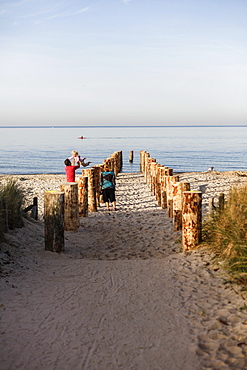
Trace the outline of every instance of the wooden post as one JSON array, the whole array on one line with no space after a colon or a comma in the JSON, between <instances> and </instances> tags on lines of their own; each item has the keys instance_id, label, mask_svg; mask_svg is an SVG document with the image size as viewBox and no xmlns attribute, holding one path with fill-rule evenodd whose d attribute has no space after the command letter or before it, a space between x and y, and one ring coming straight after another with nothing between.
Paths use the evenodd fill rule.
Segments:
<instances>
[{"instance_id":1,"label":"wooden post","mask_svg":"<svg viewBox=\"0 0 247 370\"><path fill-rule=\"evenodd\" d=\"M142 167L142 172L144 175L145 178L145 174L146 168L145 170L147 159L149 155L146 151L143 152Z\"/></svg>"},{"instance_id":2,"label":"wooden post","mask_svg":"<svg viewBox=\"0 0 247 370\"><path fill-rule=\"evenodd\" d=\"M97 210L96 194L94 184L94 168L89 168L91 169L83 169L82 171L82 175L88 177L88 211L91 212L96 212Z\"/></svg>"},{"instance_id":3,"label":"wooden post","mask_svg":"<svg viewBox=\"0 0 247 370\"><path fill-rule=\"evenodd\" d=\"M117 168L115 166L116 162L115 164L115 160L114 157L112 157L110 158L110 162L111 172L112 170L115 174L116 177Z\"/></svg>"},{"instance_id":4,"label":"wooden post","mask_svg":"<svg viewBox=\"0 0 247 370\"><path fill-rule=\"evenodd\" d=\"M38 199L39 198L35 197L33 199L33 206L31 212L31 217L35 219L36 221L38 218Z\"/></svg>"},{"instance_id":5,"label":"wooden post","mask_svg":"<svg viewBox=\"0 0 247 370\"><path fill-rule=\"evenodd\" d=\"M144 158L144 178L146 183L148 183L148 159L150 158L150 154L146 152L145 151Z\"/></svg>"},{"instance_id":6,"label":"wooden post","mask_svg":"<svg viewBox=\"0 0 247 370\"><path fill-rule=\"evenodd\" d=\"M167 207L167 194L165 190L162 190L161 193L161 207L162 209L166 209Z\"/></svg>"},{"instance_id":7,"label":"wooden post","mask_svg":"<svg viewBox=\"0 0 247 370\"><path fill-rule=\"evenodd\" d=\"M171 218L173 218L173 193L172 184L179 181L179 176L167 176L166 179L166 184L167 198L167 202L168 216Z\"/></svg>"},{"instance_id":8,"label":"wooden post","mask_svg":"<svg viewBox=\"0 0 247 370\"><path fill-rule=\"evenodd\" d=\"M162 196L161 192L162 194L162 171L165 167L161 165L158 165L157 168L156 184L156 188L155 192L156 196L156 199L158 203L158 206L162 207L161 206L162 201L161 200Z\"/></svg>"},{"instance_id":9,"label":"wooden post","mask_svg":"<svg viewBox=\"0 0 247 370\"><path fill-rule=\"evenodd\" d=\"M183 192L186 191L190 191L190 184L188 183L181 182L177 182L172 184L173 192L173 217L174 231L178 231L182 229L182 206Z\"/></svg>"},{"instance_id":10,"label":"wooden post","mask_svg":"<svg viewBox=\"0 0 247 370\"><path fill-rule=\"evenodd\" d=\"M173 169L166 167L166 171L165 172L166 176L173 176Z\"/></svg>"},{"instance_id":11,"label":"wooden post","mask_svg":"<svg viewBox=\"0 0 247 370\"><path fill-rule=\"evenodd\" d=\"M132 163L133 163L133 151L130 151L129 156L129 162Z\"/></svg>"},{"instance_id":12,"label":"wooden post","mask_svg":"<svg viewBox=\"0 0 247 370\"><path fill-rule=\"evenodd\" d=\"M94 171L94 184L96 200L97 206L100 206L100 178L101 174L100 169L100 165L96 165L92 167Z\"/></svg>"},{"instance_id":13,"label":"wooden post","mask_svg":"<svg viewBox=\"0 0 247 370\"><path fill-rule=\"evenodd\" d=\"M116 165L114 165L115 169L115 172L114 170L116 177L121 170L122 166L122 161L121 156L122 158L122 153L123 152L119 151L114 153L115 155L114 161L116 162Z\"/></svg>"},{"instance_id":14,"label":"wooden post","mask_svg":"<svg viewBox=\"0 0 247 370\"><path fill-rule=\"evenodd\" d=\"M110 155L111 165L111 169L115 174L115 176L117 176L118 170L117 152L114 152L114 153Z\"/></svg>"},{"instance_id":15,"label":"wooden post","mask_svg":"<svg viewBox=\"0 0 247 370\"><path fill-rule=\"evenodd\" d=\"M220 193L219 196L219 210L220 212L224 210L224 204L225 202L224 193Z\"/></svg>"},{"instance_id":16,"label":"wooden post","mask_svg":"<svg viewBox=\"0 0 247 370\"><path fill-rule=\"evenodd\" d=\"M44 192L44 222L45 228L44 226L45 236L45 249L54 252L60 252L64 251L64 192L49 191Z\"/></svg>"},{"instance_id":17,"label":"wooden post","mask_svg":"<svg viewBox=\"0 0 247 370\"><path fill-rule=\"evenodd\" d=\"M157 163L155 168L154 166L154 178L153 182L154 190L153 188L154 194L155 196L157 201L158 201L159 193L158 195L159 191L159 177L160 179L159 172L159 167L162 166L158 163Z\"/></svg>"},{"instance_id":18,"label":"wooden post","mask_svg":"<svg viewBox=\"0 0 247 370\"><path fill-rule=\"evenodd\" d=\"M185 191L183 194L182 219L182 239L183 251L187 251L192 249L198 245L201 241L202 229L202 193L194 191Z\"/></svg>"},{"instance_id":19,"label":"wooden post","mask_svg":"<svg viewBox=\"0 0 247 370\"><path fill-rule=\"evenodd\" d=\"M61 184L60 187L61 192L64 192L64 227L65 231L78 231L79 227L79 214L78 193L78 183L76 182L67 182L69 183Z\"/></svg>"},{"instance_id":20,"label":"wooden post","mask_svg":"<svg viewBox=\"0 0 247 370\"><path fill-rule=\"evenodd\" d=\"M115 152L116 162L117 162L116 171L115 173L117 177L117 174L121 171L122 167L122 151L117 151L119 152Z\"/></svg>"},{"instance_id":21,"label":"wooden post","mask_svg":"<svg viewBox=\"0 0 247 370\"><path fill-rule=\"evenodd\" d=\"M145 165L145 154L146 152L144 151L140 151L140 172L143 173L144 173Z\"/></svg>"},{"instance_id":22,"label":"wooden post","mask_svg":"<svg viewBox=\"0 0 247 370\"><path fill-rule=\"evenodd\" d=\"M162 209L166 209L167 207L167 200L166 183L166 178L165 173L166 169L165 167L161 167L160 170L160 185L161 207Z\"/></svg>"},{"instance_id":23,"label":"wooden post","mask_svg":"<svg viewBox=\"0 0 247 370\"><path fill-rule=\"evenodd\" d=\"M210 214L212 214L216 209L215 205L214 204L214 197L210 197L212 198L209 198L209 207L208 205L209 208L208 209Z\"/></svg>"},{"instance_id":24,"label":"wooden post","mask_svg":"<svg viewBox=\"0 0 247 370\"><path fill-rule=\"evenodd\" d=\"M155 194L155 187L156 177L157 167L158 163L154 162L153 161L150 165L150 184L151 190L153 194L154 196Z\"/></svg>"},{"instance_id":25,"label":"wooden post","mask_svg":"<svg viewBox=\"0 0 247 370\"><path fill-rule=\"evenodd\" d=\"M79 213L79 217L87 217L88 215L88 178L86 177L81 177L83 176L79 177L78 186L78 195Z\"/></svg>"},{"instance_id":26,"label":"wooden post","mask_svg":"<svg viewBox=\"0 0 247 370\"><path fill-rule=\"evenodd\" d=\"M156 159L152 158L148 158L147 163L147 183L151 188L152 180L152 174L151 169L152 163L155 163L156 161Z\"/></svg>"}]
</instances>

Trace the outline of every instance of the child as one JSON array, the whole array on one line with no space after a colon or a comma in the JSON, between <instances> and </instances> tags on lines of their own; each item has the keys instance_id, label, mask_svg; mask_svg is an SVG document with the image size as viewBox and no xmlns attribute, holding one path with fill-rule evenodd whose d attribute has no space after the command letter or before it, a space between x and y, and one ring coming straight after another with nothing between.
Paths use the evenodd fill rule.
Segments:
<instances>
[{"instance_id":1,"label":"child","mask_svg":"<svg viewBox=\"0 0 247 370\"><path fill-rule=\"evenodd\" d=\"M91 162L84 163L84 160L87 158L85 157L81 159L79 154L78 151L73 150L71 153L72 156L69 158L68 158L72 163L72 165L76 166L78 165L82 165L84 167L88 166Z\"/></svg>"}]
</instances>

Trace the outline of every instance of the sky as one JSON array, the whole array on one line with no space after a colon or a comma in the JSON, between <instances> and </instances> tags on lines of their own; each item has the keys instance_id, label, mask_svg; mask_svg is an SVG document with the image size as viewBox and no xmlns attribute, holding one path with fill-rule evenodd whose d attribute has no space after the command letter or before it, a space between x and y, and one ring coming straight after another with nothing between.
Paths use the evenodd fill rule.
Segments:
<instances>
[{"instance_id":1,"label":"sky","mask_svg":"<svg viewBox=\"0 0 247 370\"><path fill-rule=\"evenodd\" d=\"M0 0L0 126L59 126L140 125L247 125L247 0L66 0Z\"/></svg>"}]
</instances>

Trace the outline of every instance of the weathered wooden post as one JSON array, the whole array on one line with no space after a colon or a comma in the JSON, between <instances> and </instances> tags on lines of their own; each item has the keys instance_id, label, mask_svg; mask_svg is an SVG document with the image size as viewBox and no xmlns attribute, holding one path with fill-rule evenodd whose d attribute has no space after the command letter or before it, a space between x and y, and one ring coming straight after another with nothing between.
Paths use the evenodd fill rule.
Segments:
<instances>
[{"instance_id":1,"label":"weathered wooden post","mask_svg":"<svg viewBox=\"0 0 247 370\"><path fill-rule=\"evenodd\" d=\"M115 166L115 162L114 157L112 157L110 158L110 162L111 172L112 170L115 174L116 177L117 168Z\"/></svg>"},{"instance_id":2,"label":"weathered wooden post","mask_svg":"<svg viewBox=\"0 0 247 370\"><path fill-rule=\"evenodd\" d=\"M45 249L54 252L60 252L64 251L64 193L55 191L46 191L44 194L44 221L45 243Z\"/></svg>"},{"instance_id":3,"label":"weathered wooden post","mask_svg":"<svg viewBox=\"0 0 247 370\"><path fill-rule=\"evenodd\" d=\"M91 169L83 169L82 171L82 175L88 177L88 211L91 212L96 212L97 210L96 193L94 183L94 168L89 168Z\"/></svg>"},{"instance_id":4,"label":"weathered wooden post","mask_svg":"<svg viewBox=\"0 0 247 370\"><path fill-rule=\"evenodd\" d=\"M224 210L225 201L224 194L225 193L220 193L219 196L219 210L220 212Z\"/></svg>"},{"instance_id":5,"label":"weathered wooden post","mask_svg":"<svg viewBox=\"0 0 247 370\"><path fill-rule=\"evenodd\" d=\"M64 230L67 231L78 231L79 227L79 214L78 193L78 183L76 182L67 182L69 183L61 184L60 187L61 192L64 192Z\"/></svg>"},{"instance_id":6,"label":"weathered wooden post","mask_svg":"<svg viewBox=\"0 0 247 370\"><path fill-rule=\"evenodd\" d=\"M166 184L167 198L167 202L168 216L171 218L173 218L173 193L172 184L179 181L179 176L175 175L177 176L167 176L166 179Z\"/></svg>"},{"instance_id":7,"label":"weathered wooden post","mask_svg":"<svg viewBox=\"0 0 247 370\"><path fill-rule=\"evenodd\" d=\"M150 183L150 163L152 162L153 158L147 158L146 166L146 170L145 177L147 185L151 184Z\"/></svg>"},{"instance_id":8,"label":"weathered wooden post","mask_svg":"<svg viewBox=\"0 0 247 370\"><path fill-rule=\"evenodd\" d=\"M96 198L97 206L100 206L100 178L101 174L100 169L100 165L96 165L92 167L94 171L94 182L95 194Z\"/></svg>"},{"instance_id":9,"label":"weathered wooden post","mask_svg":"<svg viewBox=\"0 0 247 370\"><path fill-rule=\"evenodd\" d=\"M140 151L140 172L143 173L144 173L144 158L145 160L144 154L145 152L144 151Z\"/></svg>"},{"instance_id":10,"label":"weathered wooden post","mask_svg":"<svg viewBox=\"0 0 247 370\"><path fill-rule=\"evenodd\" d=\"M121 164L120 169L121 171L122 169L123 159L123 155L121 150L119 153L120 166Z\"/></svg>"},{"instance_id":11,"label":"weathered wooden post","mask_svg":"<svg viewBox=\"0 0 247 370\"><path fill-rule=\"evenodd\" d=\"M38 199L39 198L35 197L33 199L33 206L31 212L31 217L35 219L36 221L38 218Z\"/></svg>"},{"instance_id":12,"label":"weathered wooden post","mask_svg":"<svg viewBox=\"0 0 247 370\"><path fill-rule=\"evenodd\" d=\"M167 195L166 190L162 190L161 193L161 207L162 209L166 209L167 207Z\"/></svg>"},{"instance_id":13,"label":"weathered wooden post","mask_svg":"<svg viewBox=\"0 0 247 370\"><path fill-rule=\"evenodd\" d=\"M118 172L117 156L117 152L114 152L114 153L110 155L111 169L115 174L116 177Z\"/></svg>"},{"instance_id":14,"label":"weathered wooden post","mask_svg":"<svg viewBox=\"0 0 247 370\"><path fill-rule=\"evenodd\" d=\"M161 167L160 170L160 189L161 203L161 207L162 209L166 209L167 207L167 200L166 183L166 174L165 176L166 167Z\"/></svg>"},{"instance_id":15,"label":"weathered wooden post","mask_svg":"<svg viewBox=\"0 0 247 370\"><path fill-rule=\"evenodd\" d=\"M157 202L159 197L160 181L160 168L161 166L158 162L155 168L154 181L154 194L156 198Z\"/></svg>"},{"instance_id":16,"label":"weathered wooden post","mask_svg":"<svg viewBox=\"0 0 247 370\"><path fill-rule=\"evenodd\" d=\"M212 198L209 198L209 204L208 206L209 214L212 214L216 209L215 205L214 204L214 197L210 197Z\"/></svg>"},{"instance_id":17,"label":"weathered wooden post","mask_svg":"<svg viewBox=\"0 0 247 370\"><path fill-rule=\"evenodd\" d=\"M88 178L86 177L81 176L80 178L79 176L78 187L78 195L79 213L79 217L87 217L88 215Z\"/></svg>"},{"instance_id":18,"label":"weathered wooden post","mask_svg":"<svg viewBox=\"0 0 247 370\"><path fill-rule=\"evenodd\" d=\"M122 166L121 161L121 152L119 151L113 153L114 161L114 170L116 177L117 175L121 170Z\"/></svg>"},{"instance_id":19,"label":"weathered wooden post","mask_svg":"<svg viewBox=\"0 0 247 370\"><path fill-rule=\"evenodd\" d=\"M192 249L197 246L201 242L202 228L202 193L195 191L185 191L183 194L182 219L182 239L183 251L187 251Z\"/></svg>"},{"instance_id":20,"label":"weathered wooden post","mask_svg":"<svg viewBox=\"0 0 247 370\"><path fill-rule=\"evenodd\" d=\"M147 163L147 183L151 188L152 180L152 174L151 169L152 163L155 163L156 161L156 159L152 158L148 158Z\"/></svg>"},{"instance_id":21,"label":"weathered wooden post","mask_svg":"<svg viewBox=\"0 0 247 370\"><path fill-rule=\"evenodd\" d=\"M172 184L173 192L173 217L174 231L177 231L182 229L182 206L183 192L188 191L190 191L190 185L189 183L181 182L176 182Z\"/></svg>"},{"instance_id":22,"label":"weathered wooden post","mask_svg":"<svg viewBox=\"0 0 247 370\"><path fill-rule=\"evenodd\" d=\"M156 175L157 167L158 163L156 162L152 162L150 165L150 187L153 194L154 196L155 194L155 189Z\"/></svg>"},{"instance_id":23,"label":"weathered wooden post","mask_svg":"<svg viewBox=\"0 0 247 370\"><path fill-rule=\"evenodd\" d=\"M150 158L150 154L146 152L145 151L144 158L145 156L144 164L145 162L144 167L144 177L146 184L148 181L148 159Z\"/></svg>"},{"instance_id":24,"label":"weathered wooden post","mask_svg":"<svg viewBox=\"0 0 247 370\"><path fill-rule=\"evenodd\" d=\"M131 150L129 154L129 162L132 163L133 163L133 151Z\"/></svg>"},{"instance_id":25,"label":"weathered wooden post","mask_svg":"<svg viewBox=\"0 0 247 370\"><path fill-rule=\"evenodd\" d=\"M165 175L168 176L173 176L173 169L166 167Z\"/></svg>"},{"instance_id":26,"label":"weathered wooden post","mask_svg":"<svg viewBox=\"0 0 247 370\"><path fill-rule=\"evenodd\" d=\"M158 203L158 206L161 206L162 200L161 202L162 196L162 169L165 168L163 165L158 165L157 168L156 185L155 184L156 188L155 195L156 193L156 199Z\"/></svg>"},{"instance_id":27,"label":"weathered wooden post","mask_svg":"<svg viewBox=\"0 0 247 370\"><path fill-rule=\"evenodd\" d=\"M159 207L161 207L161 186L160 182L157 181L155 187L155 196Z\"/></svg>"},{"instance_id":28,"label":"weathered wooden post","mask_svg":"<svg viewBox=\"0 0 247 370\"><path fill-rule=\"evenodd\" d=\"M115 151L116 163L117 163L116 167L116 171L115 173L117 177L117 174L121 171L122 167L122 151L117 151L116 153Z\"/></svg>"}]
</instances>

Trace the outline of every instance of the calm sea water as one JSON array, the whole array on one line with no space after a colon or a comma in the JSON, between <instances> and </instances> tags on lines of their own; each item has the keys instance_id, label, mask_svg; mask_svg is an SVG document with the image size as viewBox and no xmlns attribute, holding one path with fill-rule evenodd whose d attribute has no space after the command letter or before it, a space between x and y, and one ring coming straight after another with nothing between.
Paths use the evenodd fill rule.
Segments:
<instances>
[{"instance_id":1,"label":"calm sea water","mask_svg":"<svg viewBox=\"0 0 247 370\"><path fill-rule=\"evenodd\" d=\"M71 150L78 150L80 155L92 161L92 165L99 164L113 152L121 150L123 154L123 172L139 172L139 150L145 150L161 164L168 166L178 172L191 171L206 171L209 167L214 166L215 170L223 171L232 170L247 170L247 127L100 127L94 128L85 127L23 128L0 128L0 174L64 173L64 159L70 156ZM134 150L134 164L129 163L129 151ZM77 139L81 135L87 138L83 140Z\"/></svg>"}]
</instances>

